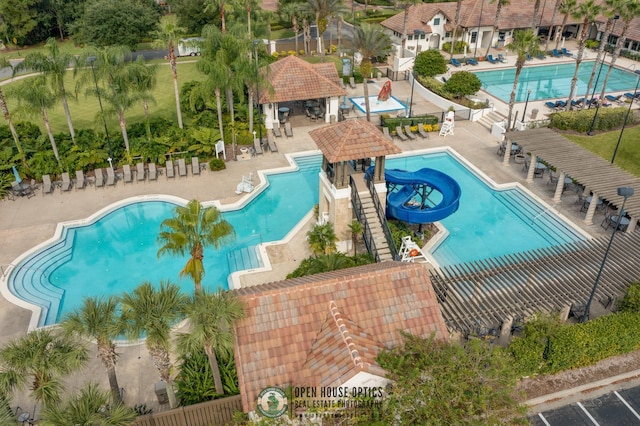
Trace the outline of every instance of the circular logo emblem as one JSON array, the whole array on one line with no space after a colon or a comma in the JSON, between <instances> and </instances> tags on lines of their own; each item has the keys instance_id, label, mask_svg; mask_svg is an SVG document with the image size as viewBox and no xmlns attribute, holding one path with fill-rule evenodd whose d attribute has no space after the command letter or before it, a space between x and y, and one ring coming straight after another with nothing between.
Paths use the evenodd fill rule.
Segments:
<instances>
[{"instance_id":1,"label":"circular logo emblem","mask_svg":"<svg viewBox=\"0 0 640 426\"><path fill-rule=\"evenodd\" d=\"M262 390L258 397L257 404L257 408L261 415L270 418L276 418L281 416L287 411L288 403L286 393L281 389L277 387L269 387Z\"/></svg>"}]
</instances>

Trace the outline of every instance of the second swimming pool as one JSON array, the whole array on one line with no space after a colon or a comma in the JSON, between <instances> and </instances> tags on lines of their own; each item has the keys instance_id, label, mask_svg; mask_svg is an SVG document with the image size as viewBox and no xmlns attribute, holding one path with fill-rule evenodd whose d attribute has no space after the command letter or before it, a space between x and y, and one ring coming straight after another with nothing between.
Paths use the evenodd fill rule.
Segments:
<instances>
[{"instance_id":1,"label":"second swimming pool","mask_svg":"<svg viewBox=\"0 0 640 426\"><path fill-rule=\"evenodd\" d=\"M568 98L572 80L575 70L575 63L563 63L537 66L525 66L520 75L516 95L516 102L524 102L527 97L528 90L532 90L528 101ZM474 72L482 83L482 89L508 104L512 92L516 68L508 68ZM630 71L614 67L607 83L606 93L633 91L637 83L638 76ZM581 62L578 75L576 98L587 97L586 90L595 61ZM609 66L605 64L602 68L595 94L600 93ZM595 70L597 76L599 70Z\"/></svg>"}]
</instances>

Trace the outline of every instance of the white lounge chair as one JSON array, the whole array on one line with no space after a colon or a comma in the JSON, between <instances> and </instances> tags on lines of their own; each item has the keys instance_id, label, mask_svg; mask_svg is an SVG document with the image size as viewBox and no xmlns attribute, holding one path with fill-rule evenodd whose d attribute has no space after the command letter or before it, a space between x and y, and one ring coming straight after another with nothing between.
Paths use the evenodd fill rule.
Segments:
<instances>
[{"instance_id":1,"label":"white lounge chair","mask_svg":"<svg viewBox=\"0 0 640 426\"><path fill-rule=\"evenodd\" d=\"M187 171L185 161L184 159L178 159L178 163L177 161L178 167L178 175L181 177L187 176Z\"/></svg>"},{"instance_id":2,"label":"white lounge chair","mask_svg":"<svg viewBox=\"0 0 640 426\"><path fill-rule=\"evenodd\" d=\"M94 184L96 188L105 186L104 185L104 176L103 172L101 168L99 168L94 170Z\"/></svg>"},{"instance_id":3,"label":"white lounge chair","mask_svg":"<svg viewBox=\"0 0 640 426\"><path fill-rule=\"evenodd\" d=\"M269 150L272 152L278 152L278 150L275 139L270 135L268 135L268 142Z\"/></svg>"},{"instance_id":4,"label":"white lounge chair","mask_svg":"<svg viewBox=\"0 0 640 426\"><path fill-rule=\"evenodd\" d=\"M384 126L386 127L383 127L383 133L391 142L393 139L394 138L390 135L388 127Z\"/></svg>"},{"instance_id":5,"label":"white lounge chair","mask_svg":"<svg viewBox=\"0 0 640 426\"><path fill-rule=\"evenodd\" d=\"M200 173L200 166L198 157L192 157L192 174L195 175L199 175Z\"/></svg>"},{"instance_id":6,"label":"white lounge chair","mask_svg":"<svg viewBox=\"0 0 640 426\"><path fill-rule=\"evenodd\" d=\"M418 125L418 134L423 138L428 139L429 137L428 133L424 130L424 124L420 123Z\"/></svg>"},{"instance_id":7,"label":"white lounge chair","mask_svg":"<svg viewBox=\"0 0 640 426\"><path fill-rule=\"evenodd\" d=\"M396 126L396 135L403 141L407 141L408 139L408 138L404 133L401 126Z\"/></svg>"},{"instance_id":8,"label":"white lounge chair","mask_svg":"<svg viewBox=\"0 0 640 426\"><path fill-rule=\"evenodd\" d=\"M75 186L76 190L79 189L83 189L85 188L86 180L84 174L82 170L78 170L74 173L76 174L76 179Z\"/></svg>"},{"instance_id":9,"label":"white lounge chair","mask_svg":"<svg viewBox=\"0 0 640 426\"><path fill-rule=\"evenodd\" d=\"M416 135L411 131L410 125L405 125L404 128L406 136L410 139L413 140L417 139Z\"/></svg>"},{"instance_id":10,"label":"white lounge chair","mask_svg":"<svg viewBox=\"0 0 640 426\"><path fill-rule=\"evenodd\" d=\"M256 154L263 154L262 145L260 140L256 138L254 138L254 150Z\"/></svg>"},{"instance_id":11,"label":"white lounge chair","mask_svg":"<svg viewBox=\"0 0 640 426\"><path fill-rule=\"evenodd\" d=\"M153 181L157 180L157 169L155 163L149 163L148 166L148 177L150 181L155 180Z\"/></svg>"},{"instance_id":12,"label":"white lounge chair","mask_svg":"<svg viewBox=\"0 0 640 426\"><path fill-rule=\"evenodd\" d=\"M144 167L144 163L140 162L136 164L136 178L138 182L143 181L144 181L146 176Z\"/></svg>"},{"instance_id":13,"label":"white lounge chair","mask_svg":"<svg viewBox=\"0 0 640 426\"><path fill-rule=\"evenodd\" d=\"M282 137L282 133L281 133L279 125L275 125L273 129L273 132L276 137Z\"/></svg>"},{"instance_id":14,"label":"white lounge chair","mask_svg":"<svg viewBox=\"0 0 640 426\"><path fill-rule=\"evenodd\" d=\"M61 176L62 181L61 186L61 191L66 191L64 192L70 191L71 187L72 187L72 183L68 172L64 172Z\"/></svg>"},{"instance_id":15,"label":"white lounge chair","mask_svg":"<svg viewBox=\"0 0 640 426\"><path fill-rule=\"evenodd\" d=\"M107 176L106 185L109 186L115 186L116 182L116 177L114 171L112 167L108 167L106 168Z\"/></svg>"},{"instance_id":16,"label":"white lounge chair","mask_svg":"<svg viewBox=\"0 0 640 426\"><path fill-rule=\"evenodd\" d=\"M293 133L292 128L290 122L286 122L284 127L286 136L289 137L293 137Z\"/></svg>"},{"instance_id":17,"label":"white lounge chair","mask_svg":"<svg viewBox=\"0 0 640 426\"><path fill-rule=\"evenodd\" d=\"M172 160L167 160L166 163L166 175L167 179L176 177L175 176L175 171L174 166Z\"/></svg>"},{"instance_id":18,"label":"white lounge chair","mask_svg":"<svg viewBox=\"0 0 640 426\"><path fill-rule=\"evenodd\" d=\"M132 174L131 170L130 165L126 164L124 165L123 166L123 180L125 184L128 183L132 183L133 181Z\"/></svg>"}]
</instances>

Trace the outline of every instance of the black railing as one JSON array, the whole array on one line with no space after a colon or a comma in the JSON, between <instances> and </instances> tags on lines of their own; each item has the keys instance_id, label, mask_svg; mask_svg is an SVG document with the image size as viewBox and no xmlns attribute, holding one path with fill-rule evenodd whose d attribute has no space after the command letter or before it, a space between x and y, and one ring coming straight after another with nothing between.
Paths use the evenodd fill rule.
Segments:
<instances>
[{"instance_id":1,"label":"black railing","mask_svg":"<svg viewBox=\"0 0 640 426\"><path fill-rule=\"evenodd\" d=\"M399 260L398 251L393 238L386 219L385 209L383 208L378 196L373 179L368 179L368 177L365 181L368 188L382 228L384 234L388 244L390 252L392 256L393 260Z\"/></svg>"},{"instance_id":2,"label":"black railing","mask_svg":"<svg viewBox=\"0 0 640 426\"><path fill-rule=\"evenodd\" d=\"M370 255L374 258L378 264L381 260L377 250L371 229L369 224L360 198L357 189L355 182L352 176L349 176L350 182L352 203L357 220L363 225L363 239L366 247Z\"/></svg>"}]
</instances>

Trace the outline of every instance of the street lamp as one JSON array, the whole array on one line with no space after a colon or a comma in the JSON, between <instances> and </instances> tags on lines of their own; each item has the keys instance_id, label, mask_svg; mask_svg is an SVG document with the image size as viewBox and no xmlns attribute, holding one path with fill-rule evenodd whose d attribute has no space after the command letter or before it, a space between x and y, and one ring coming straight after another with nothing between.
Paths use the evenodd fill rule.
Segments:
<instances>
[{"instance_id":1,"label":"street lamp","mask_svg":"<svg viewBox=\"0 0 640 426\"><path fill-rule=\"evenodd\" d=\"M254 40L253 43L255 56L256 68L256 100L258 116L259 119L258 122L259 142L262 146L262 126L261 124L262 118L260 101L259 86L259 68L257 47L260 42L259 40Z\"/></svg>"},{"instance_id":2,"label":"street lamp","mask_svg":"<svg viewBox=\"0 0 640 426\"><path fill-rule=\"evenodd\" d=\"M617 231L624 213L624 208L627 198L631 197L634 193L634 189L631 187L619 187L617 190L618 195L624 197L624 199L614 228L609 242L607 247L598 273L582 318L581 322L585 322L589 319L590 307L599 283L600 278L606 263L607 258L615 236L616 232Z\"/></svg>"},{"instance_id":3,"label":"street lamp","mask_svg":"<svg viewBox=\"0 0 640 426\"><path fill-rule=\"evenodd\" d=\"M418 43L421 35L426 33L422 30L416 29L414 31L414 37L416 37L416 52L414 60L414 65L412 71L413 81L412 79L411 92L409 110L409 115L408 113L409 118L412 117L413 96L416 76L415 69L415 62L417 58L418 52Z\"/></svg>"},{"instance_id":4,"label":"street lamp","mask_svg":"<svg viewBox=\"0 0 640 426\"><path fill-rule=\"evenodd\" d=\"M630 102L628 110L624 120L623 125L616 144L611 161L611 164L613 164L620 144L622 136L626 126L633 102L636 99L638 88L640 84L640 77L639 77L635 88L633 94L634 95ZM635 70L634 73L640 76L640 70Z\"/></svg>"},{"instance_id":5,"label":"street lamp","mask_svg":"<svg viewBox=\"0 0 640 426\"><path fill-rule=\"evenodd\" d=\"M89 56L87 59L91 68L96 92L98 99L103 123L106 137L108 146L109 155L108 162L113 170L113 166L112 162L114 157L113 155L112 148L107 125L105 117L102 103L93 63L98 59L94 56Z\"/></svg>"},{"instance_id":6,"label":"street lamp","mask_svg":"<svg viewBox=\"0 0 640 426\"><path fill-rule=\"evenodd\" d=\"M526 113L529 97L531 93L531 89L529 89L527 93L527 95L523 112L522 121L523 125L525 122Z\"/></svg>"}]
</instances>

